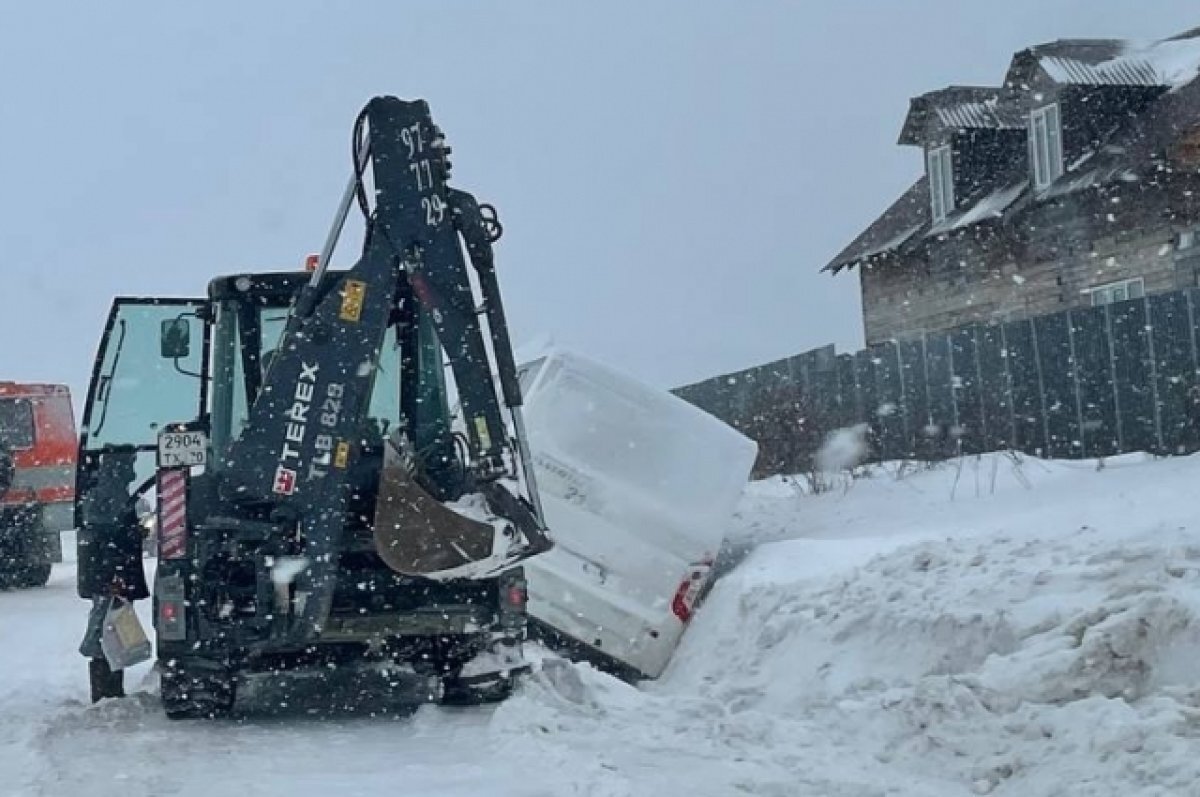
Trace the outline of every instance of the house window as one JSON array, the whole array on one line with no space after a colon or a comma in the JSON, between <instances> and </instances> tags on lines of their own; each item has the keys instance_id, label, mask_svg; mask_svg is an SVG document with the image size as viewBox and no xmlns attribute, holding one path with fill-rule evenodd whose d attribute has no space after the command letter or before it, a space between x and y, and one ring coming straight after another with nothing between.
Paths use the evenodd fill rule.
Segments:
<instances>
[{"instance_id":1,"label":"house window","mask_svg":"<svg viewBox=\"0 0 1200 797\"><path fill-rule=\"evenodd\" d=\"M1144 294L1144 281L1142 277L1107 284L1088 289L1091 297L1091 306L1097 306L1134 299L1142 298Z\"/></svg>"},{"instance_id":2,"label":"house window","mask_svg":"<svg viewBox=\"0 0 1200 797\"><path fill-rule=\"evenodd\" d=\"M1035 188L1039 190L1046 188L1063 174L1060 114L1058 104L1053 104L1031 111L1029 130L1030 155L1033 168Z\"/></svg>"},{"instance_id":3,"label":"house window","mask_svg":"<svg viewBox=\"0 0 1200 797\"><path fill-rule=\"evenodd\" d=\"M951 147L947 145L929 150L927 154L927 170L930 189L932 215L935 223L944 220L954 207L954 191Z\"/></svg>"}]
</instances>

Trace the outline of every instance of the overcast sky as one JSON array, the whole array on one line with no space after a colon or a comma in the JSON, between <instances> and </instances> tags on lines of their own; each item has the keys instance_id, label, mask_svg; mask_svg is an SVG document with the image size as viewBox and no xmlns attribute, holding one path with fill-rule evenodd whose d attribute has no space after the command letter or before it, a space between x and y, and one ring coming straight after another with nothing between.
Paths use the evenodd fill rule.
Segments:
<instances>
[{"instance_id":1,"label":"overcast sky","mask_svg":"<svg viewBox=\"0 0 1200 797\"><path fill-rule=\"evenodd\" d=\"M289 2L268 3L0 3L0 379L65 381L82 396L106 308L114 295L198 295L216 273L294 268L321 244L348 171L350 128L360 106L375 93L427 99L455 151L455 184L498 206L507 233L497 248L502 287L517 342L547 336L662 386L673 386L834 342L844 351L862 344L857 277L820 274L818 270L902 191L922 168L919 152L894 145L910 96L951 84L996 84L1016 49L1061 37L1161 38L1200 24L1200 7L1189 1L822 2L685 1L599 2ZM343 262L358 250L360 231L340 251Z\"/></svg>"}]
</instances>

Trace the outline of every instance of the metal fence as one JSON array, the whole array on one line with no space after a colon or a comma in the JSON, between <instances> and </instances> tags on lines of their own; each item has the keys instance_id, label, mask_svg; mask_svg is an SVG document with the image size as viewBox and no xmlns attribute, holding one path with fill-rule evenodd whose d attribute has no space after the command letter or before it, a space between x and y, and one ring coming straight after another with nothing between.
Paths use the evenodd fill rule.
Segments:
<instances>
[{"instance_id":1,"label":"metal fence","mask_svg":"<svg viewBox=\"0 0 1200 797\"><path fill-rule=\"evenodd\" d=\"M823 427L836 428L863 422L869 424L873 459L935 459L958 454L1010 449L1053 458L1098 457L1133 451L1172 453L1196 447L1193 416L1200 407L1189 407L1189 390L1197 384L1200 290L1188 290L1004 323L966 326L916 339L877 344L854 354L836 354L832 346L677 389L675 393L740 429L754 429L754 415L763 413L762 396L783 385L795 387Z\"/></svg>"}]
</instances>

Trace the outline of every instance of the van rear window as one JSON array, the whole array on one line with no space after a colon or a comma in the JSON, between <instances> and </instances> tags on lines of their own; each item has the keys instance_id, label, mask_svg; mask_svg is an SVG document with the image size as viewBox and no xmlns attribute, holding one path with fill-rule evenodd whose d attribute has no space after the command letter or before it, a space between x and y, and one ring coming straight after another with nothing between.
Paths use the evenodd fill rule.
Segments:
<instances>
[{"instance_id":1,"label":"van rear window","mask_svg":"<svg viewBox=\"0 0 1200 797\"><path fill-rule=\"evenodd\" d=\"M0 443L11 450L30 449L34 444L34 418L32 405L27 399L0 399Z\"/></svg>"}]
</instances>

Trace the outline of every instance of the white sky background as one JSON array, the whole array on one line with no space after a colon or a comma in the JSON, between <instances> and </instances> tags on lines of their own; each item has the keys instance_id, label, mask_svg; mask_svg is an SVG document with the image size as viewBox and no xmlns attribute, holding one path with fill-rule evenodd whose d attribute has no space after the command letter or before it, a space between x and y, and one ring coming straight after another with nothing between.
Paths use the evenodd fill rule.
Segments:
<instances>
[{"instance_id":1,"label":"white sky background","mask_svg":"<svg viewBox=\"0 0 1200 797\"><path fill-rule=\"evenodd\" d=\"M66 381L81 400L107 306L114 295L198 295L216 273L294 268L320 246L349 170L349 134L355 114L373 93L426 98L454 150L454 184L496 204L507 231L497 250L502 288L517 342L545 335L666 388L833 342L843 351L862 345L857 277L820 274L819 269L901 192L922 169L919 152L894 145L910 96L951 84L997 84L1015 50L1059 37L1161 38L1200 24L1195 1L781 2L691 0L593 3L475 2L68 3L0 2L0 379ZM362 239L355 227L334 260L348 266Z\"/></svg>"}]
</instances>

